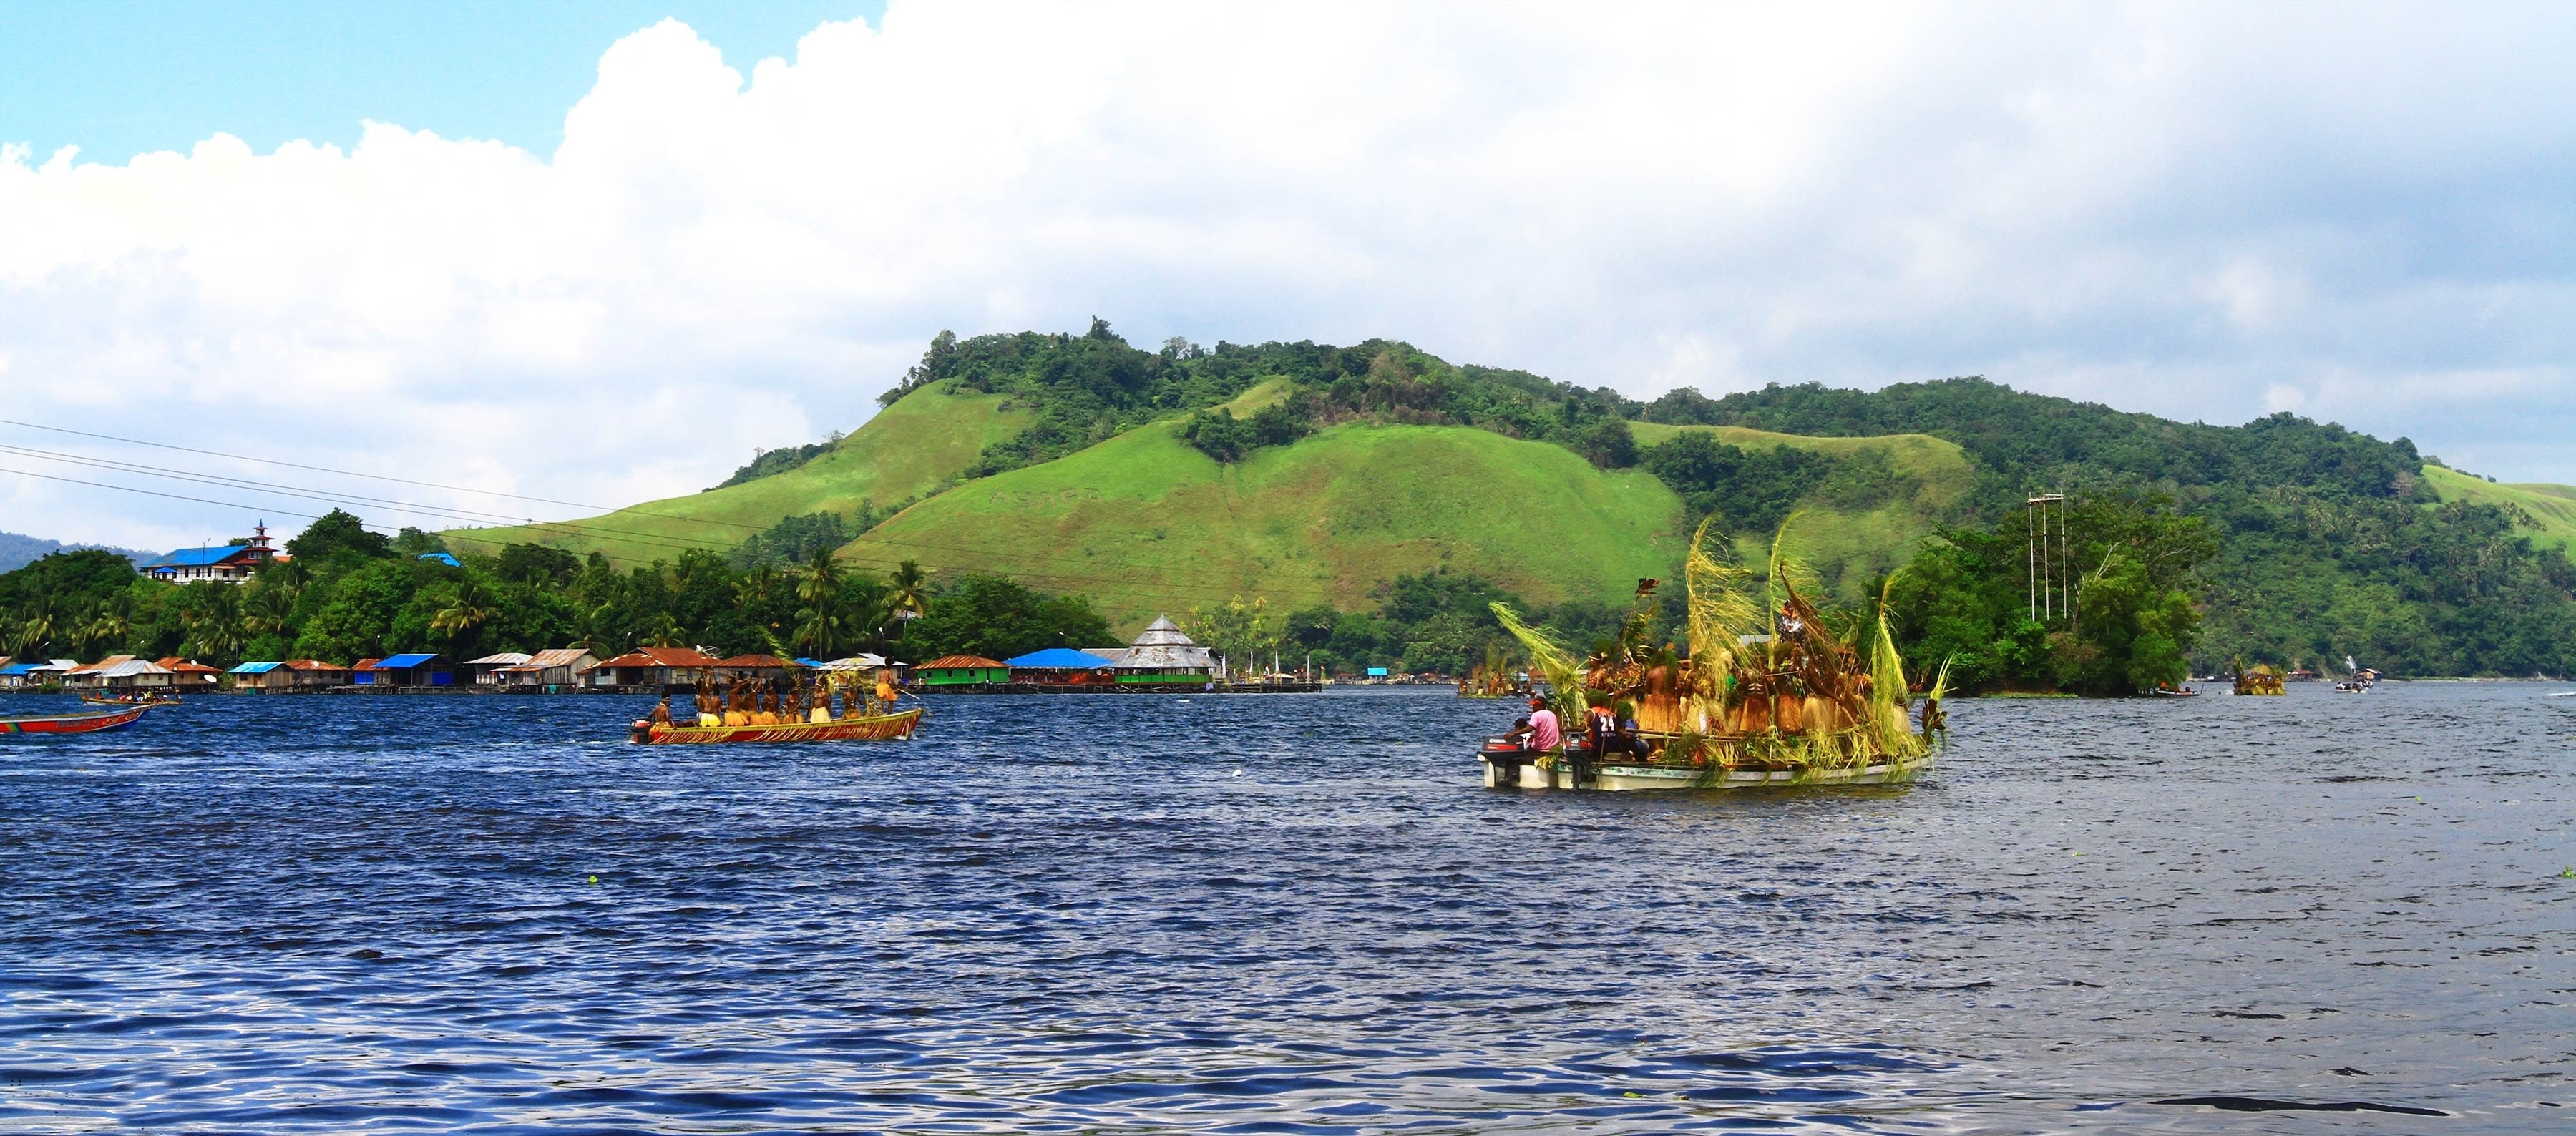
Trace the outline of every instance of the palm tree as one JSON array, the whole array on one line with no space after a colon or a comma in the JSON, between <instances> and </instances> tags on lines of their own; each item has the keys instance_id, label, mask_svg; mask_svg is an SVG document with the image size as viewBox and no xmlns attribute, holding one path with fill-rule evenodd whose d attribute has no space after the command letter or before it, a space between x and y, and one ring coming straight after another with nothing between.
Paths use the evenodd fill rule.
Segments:
<instances>
[{"instance_id":1,"label":"palm tree","mask_svg":"<svg viewBox=\"0 0 2576 1136\"><path fill-rule=\"evenodd\" d=\"M209 581L187 585L181 611L189 635L180 648L183 654L204 658L219 665L237 661L245 640L242 596L239 585Z\"/></svg>"},{"instance_id":2,"label":"palm tree","mask_svg":"<svg viewBox=\"0 0 2576 1136\"><path fill-rule=\"evenodd\" d=\"M663 647L678 645L684 634L676 619L670 612L662 611L645 617L638 628L638 640L645 645Z\"/></svg>"},{"instance_id":3,"label":"palm tree","mask_svg":"<svg viewBox=\"0 0 2576 1136\"><path fill-rule=\"evenodd\" d=\"M470 575L459 581L454 599L450 605L434 614L431 623L432 629L449 636L452 648L469 641L476 629L500 613L497 603Z\"/></svg>"},{"instance_id":4,"label":"palm tree","mask_svg":"<svg viewBox=\"0 0 2576 1136\"><path fill-rule=\"evenodd\" d=\"M739 605L746 608L763 606L781 585L780 574L774 565L765 563L744 574L734 585Z\"/></svg>"},{"instance_id":5,"label":"palm tree","mask_svg":"<svg viewBox=\"0 0 2576 1136\"><path fill-rule=\"evenodd\" d=\"M20 609L17 619L16 635L12 644L14 654L33 656L40 654L56 634L56 606L51 596L39 596Z\"/></svg>"},{"instance_id":6,"label":"palm tree","mask_svg":"<svg viewBox=\"0 0 2576 1136\"><path fill-rule=\"evenodd\" d=\"M274 570L261 574L258 582L252 585L248 599L245 627L254 634L275 635L283 639L292 639L291 621L296 597L294 589L283 581L271 581Z\"/></svg>"},{"instance_id":7,"label":"palm tree","mask_svg":"<svg viewBox=\"0 0 2576 1136\"><path fill-rule=\"evenodd\" d=\"M890 575L889 609L896 620L907 621L928 615L929 602L927 577L916 561L904 560Z\"/></svg>"},{"instance_id":8,"label":"palm tree","mask_svg":"<svg viewBox=\"0 0 2576 1136\"><path fill-rule=\"evenodd\" d=\"M97 633L102 630L99 618L100 612L93 610L89 615L75 616L68 621L67 636L73 647L76 655L86 656L100 637Z\"/></svg>"},{"instance_id":9,"label":"palm tree","mask_svg":"<svg viewBox=\"0 0 2576 1136\"><path fill-rule=\"evenodd\" d=\"M93 617L79 628L76 637L89 646L104 642L112 644L123 643L130 635L133 600L131 592L119 591L95 613Z\"/></svg>"},{"instance_id":10,"label":"palm tree","mask_svg":"<svg viewBox=\"0 0 2576 1136\"><path fill-rule=\"evenodd\" d=\"M798 612L797 645L819 657L831 657L842 644L846 622L841 602L842 574L830 548L817 548L796 579L796 595L803 605Z\"/></svg>"},{"instance_id":11,"label":"palm tree","mask_svg":"<svg viewBox=\"0 0 2576 1136\"><path fill-rule=\"evenodd\" d=\"M271 561L257 572L256 579L263 587L280 587L293 597L311 582L311 569L302 561L291 559Z\"/></svg>"},{"instance_id":12,"label":"palm tree","mask_svg":"<svg viewBox=\"0 0 2576 1136\"><path fill-rule=\"evenodd\" d=\"M610 641L615 607L614 602L604 602L596 605L581 604L576 607L575 632L575 645L606 657L617 653L606 648Z\"/></svg>"}]
</instances>

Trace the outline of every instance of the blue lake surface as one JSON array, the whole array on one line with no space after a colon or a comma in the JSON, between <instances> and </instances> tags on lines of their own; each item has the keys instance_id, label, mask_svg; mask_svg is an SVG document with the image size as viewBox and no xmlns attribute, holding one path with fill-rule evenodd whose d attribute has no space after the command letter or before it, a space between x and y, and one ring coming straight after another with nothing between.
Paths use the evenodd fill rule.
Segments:
<instances>
[{"instance_id":1,"label":"blue lake surface","mask_svg":"<svg viewBox=\"0 0 2576 1136\"><path fill-rule=\"evenodd\" d=\"M2308 685L2276 699L1957 702L1950 748L1928 776L1906 788L1656 795L1484 791L1470 752L1513 708L1414 687L1278 697L942 697L913 744L635 747L622 737L644 701L602 698L197 698L118 735L0 741L0 1130L212 1132L1612 1132L1685 1130L2383 1132L2576 1131L2576 878L2576 701L2541 683L2419 684L2345 697ZM2440 1112L2233 1111L2185 1098L2382 1106ZM34 713L69 701L16 697L0 713Z\"/></svg>"}]
</instances>

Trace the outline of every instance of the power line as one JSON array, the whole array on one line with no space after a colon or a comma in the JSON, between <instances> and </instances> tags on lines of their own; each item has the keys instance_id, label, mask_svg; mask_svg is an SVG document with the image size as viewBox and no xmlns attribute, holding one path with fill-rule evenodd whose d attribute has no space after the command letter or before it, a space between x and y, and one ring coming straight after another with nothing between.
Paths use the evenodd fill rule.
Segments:
<instances>
[{"instance_id":1,"label":"power line","mask_svg":"<svg viewBox=\"0 0 2576 1136\"><path fill-rule=\"evenodd\" d=\"M0 444L0 450L37 458L87 466L337 504L356 502L383 506L412 514L500 527L561 529L596 540L601 533L633 543L677 550L700 548L717 551L733 547L681 536L607 527L594 521L544 521L483 511L436 506L356 494L336 493L220 475L191 473L77 454ZM993 550L881 536L879 543L981 556L997 555ZM1081 567L1119 567L1162 571L1167 565L1084 557L1079 560ZM1019 560L1075 562L1067 558L1020 553ZM664 517L672 515L609 510L610 514ZM1105 583L1128 583L1122 580L1090 578ZM731 522L712 522L747 528L757 527ZM316 467L277 463L307 469L321 469ZM490 543L489 538L466 537Z\"/></svg>"},{"instance_id":2,"label":"power line","mask_svg":"<svg viewBox=\"0 0 2576 1136\"><path fill-rule=\"evenodd\" d=\"M559 505L605 513L622 511L612 507L435 483L422 480L338 469L169 444L9 419L0 419L0 424L208 456L402 484L406 484L479 495ZM746 529L758 531L758 526L713 519L654 513L638 513L644 516Z\"/></svg>"},{"instance_id":3,"label":"power line","mask_svg":"<svg viewBox=\"0 0 2576 1136\"><path fill-rule=\"evenodd\" d=\"M1140 586L1126 580L1040 570L1017 570L1011 575L1057 587L1082 584L1113 585L1130 594L1186 602L1199 602L1220 597L1233 598L1242 593L1231 589L1174 584ZM317 520L320 516L233 501L225 501L0 467L2 473L191 502ZM680 543L647 538L629 542L681 551L724 552L722 547ZM900 560L835 551L834 558L879 568L899 567ZM573 535L586 536L581 526L565 523L534 522L535 527L570 529ZM641 567L652 562L601 552L602 558ZM1330 599L1328 591L1287 593L1307 598ZM259 492L276 492L253 484L246 487ZM390 527L380 523L366 527L381 529ZM162 475L194 480L175 474ZM329 503L335 499L316 497Z\"/></svg>"},{"instance_id":4,"label":"power line","mask_svg":"<svg viewBox=\"0 0 2576 1136\"><path fill-rule=\"evenodd\" d=\"M97 468L340 505L355 503L387 507L410 514L481 524L502 521L509 525L598 541L602 540L676 551L725 551L732 546L684 536L613 528L593 522L546 521L355 494L336 493L220 475L190 473L91 456L0 444L1 452ZM1110 586L1129 593L1179 599L1231 598L1242 593L1238 589L1170 583L1146 588L1127 578L1088 576L1072 572L1020 567L1013 574L1032 579ZM1021 553L1012 560L1073 564L1083 568L1117 567L1162 571L1164 565L1085 557L1076 559ZM996 550L882 536L879 544L997 558ZM1324 600L1333 598L1328 588L1285 589L1287 595ZM253 510L255 506L168 494L155 495ZM49 479L107 488L124 487L57 477ZM865 557L843 553L835 555L856 561ZM323 468L287 463L278 464L317 470ZM288 512L289 516L310 517L314 515ZM635 564L632 557L615 557ZM486 538L464 537L489 543Z\"/></svg>"}]
</instances>

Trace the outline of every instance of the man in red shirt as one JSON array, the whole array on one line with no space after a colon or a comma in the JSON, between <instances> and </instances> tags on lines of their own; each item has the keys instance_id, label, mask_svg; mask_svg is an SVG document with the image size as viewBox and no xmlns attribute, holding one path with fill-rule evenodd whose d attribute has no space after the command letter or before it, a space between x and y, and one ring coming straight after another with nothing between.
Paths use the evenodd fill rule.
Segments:
<instances>
[{"instance_id":1,"label":"man in red shirt","mask_svg":"<svg viewBox=\"0 0 2576 1136\"><path fill-rule=\"evenodd\" d=\"M1525 744L1527 749L1540 752L1550 752L1560 747L1563 742L1561 727L1557 716L1542 698L1532 697L1528 703L1531 709L1529 735Z\"/></svg>"}]
</instances>

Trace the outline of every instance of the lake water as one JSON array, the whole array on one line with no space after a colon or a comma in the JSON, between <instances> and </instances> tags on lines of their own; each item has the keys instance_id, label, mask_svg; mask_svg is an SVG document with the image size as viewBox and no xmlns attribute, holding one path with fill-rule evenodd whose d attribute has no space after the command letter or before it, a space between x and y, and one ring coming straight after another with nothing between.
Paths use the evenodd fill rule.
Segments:
<instances>
[{"instance_id":1,"label":"lake water","mask_svg":"<svg viewBox=\"0 0 2576 1136\"><path fill-rule=\"evenodd\" d=\"M2306 685L2279 699L1957 702L1949 751L1907 788L1667 795L1484 791L1469 751L1512 707L1418 688L1239 698L943 698L912 745L638 748L622 741L639 701L597 698L197 699L117 736L0 743L0 1129L189 1131L1629 1132L1686 1130L2455 1132L2576 1129L2576 878L2576 701L2549 684L2418 684L2347 697ZM2230 1111L2184 1098L2380 1106L2438 1112Z\"/></svg>"}]
</instances>

